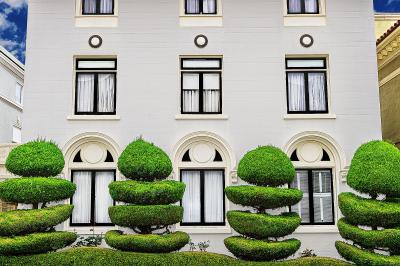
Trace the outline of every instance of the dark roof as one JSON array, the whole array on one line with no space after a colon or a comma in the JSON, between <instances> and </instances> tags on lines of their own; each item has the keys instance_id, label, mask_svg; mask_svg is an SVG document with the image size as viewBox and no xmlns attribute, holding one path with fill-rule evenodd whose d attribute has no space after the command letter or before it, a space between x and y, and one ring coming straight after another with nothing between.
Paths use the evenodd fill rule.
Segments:
<instances>
[{"instance_id":1,"label":"dark roof","mask_svg":"<svg viewBox=\"0 0 400 266\"><path fill-rule=\"evenodd\" d=\"M377 46L378 45L383 42L386 38L398 28L400 27L400 20L399 20L391 27L379 38L378 39L376 42Z\"/></svg>"}]
</instances>

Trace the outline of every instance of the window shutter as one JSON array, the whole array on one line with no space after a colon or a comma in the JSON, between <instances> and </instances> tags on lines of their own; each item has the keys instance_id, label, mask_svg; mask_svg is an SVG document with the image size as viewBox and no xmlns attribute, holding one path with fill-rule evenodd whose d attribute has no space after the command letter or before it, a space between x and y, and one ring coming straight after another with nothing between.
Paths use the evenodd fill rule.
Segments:
<instances>
[{"instance_id":1,"label":"window shutter","mask_svg":"<svg viewBox=\"0 0 400 266\"><path fill-rule=\"evenodd\" d=\"M313 180L314 214L314 219L315 223L329 223L333 222L332 197L332 177L330 171L319 171L317 170L312 173Z\"/></svg>"},{"instance_id":2,"label":"window shutter","mask_svg":"<svg viewBox=\"0 0 400 266\"><path fill-rule=\"evenodd\" d=\"M292 188L296 188L300 190L304 193L303 198L300 203L296 204L297 205L292 206L291 210L294 212L298 213L301 218L303 223L310 223L310 219L309 198L308 171L301 171L301 170L296 172L296 176L295 179L291 185Z\"/></svg>"}]
</instances>

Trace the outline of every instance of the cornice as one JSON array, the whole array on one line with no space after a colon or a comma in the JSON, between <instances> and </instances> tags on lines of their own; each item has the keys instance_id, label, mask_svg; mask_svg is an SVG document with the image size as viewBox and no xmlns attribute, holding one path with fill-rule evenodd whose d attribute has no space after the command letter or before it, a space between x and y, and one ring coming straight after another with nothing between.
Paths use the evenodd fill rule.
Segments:
<instances>
[{"instance_id":1,"label":"cornice","mask_svg":"<svg viewBox=\"0 0 400 266\"><path fill-rule=\"evenodd\" d=\"M400 27L397 27L394 31L389 34L383 41L378 44L377 49L378 66L380 69L390 62L397 56L399 55L400 51Z\"/></svg>"}]
</instances>

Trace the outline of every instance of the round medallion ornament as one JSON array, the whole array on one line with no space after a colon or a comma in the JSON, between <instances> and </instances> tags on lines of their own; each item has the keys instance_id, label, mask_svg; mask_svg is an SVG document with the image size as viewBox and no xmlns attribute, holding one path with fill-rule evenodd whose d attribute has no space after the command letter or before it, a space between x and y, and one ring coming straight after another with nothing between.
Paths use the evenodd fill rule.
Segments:
<instances>
[{"instance_id":1,"label":"round medallion ornament","mask_svg":"<svg viewBox=\"0 0 400 266\"><path fill-rule=\"evenodd\" d=\"M300 43L303 47L308 48L312 46L313 46L314 42L314 40L312 36L308 34L303 34L305 35L302 35L300 39Z\"/></svg>"},{"instance_id":2,"label":"round medallion ornament","mask_svg":"<svg viewBox=\"0 0 400 266\"><path fill-rule=\"evenodd\" d=\"M89 45L93 48L97 48L101 47L103 41L101 37L98 35L94 35L89 38Z\"/></svg>"},{"instance_id":3,"label":"round medallion ornament","mask_svg":"<svg viewBox=\"0 0 400 266\"><path fill-rule=\"evenodd\" d=\"M199 48L205 48L208 44L208 38L204 35L199 35L197 36L196 36L194 41L195 45Z\"/></svg>"}]
</instances>

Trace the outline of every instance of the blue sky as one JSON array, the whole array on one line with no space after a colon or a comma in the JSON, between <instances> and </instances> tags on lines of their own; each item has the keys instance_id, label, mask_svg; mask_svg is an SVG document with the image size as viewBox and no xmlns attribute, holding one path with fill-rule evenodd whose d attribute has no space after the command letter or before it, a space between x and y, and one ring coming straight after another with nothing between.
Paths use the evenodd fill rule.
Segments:
<instances>
[{"instance_id":1,"label":"blue sky","mask_svg":"<svg viewBox=\"0 0 400 266\"><path fill-rule=\"evenodd\" d=\"M26 32L27 10L27 0L0 0L0 44L17 57L23 64L25 60L25 46ZM374 7L377 12L400 12L400 0L374 0ZM66 2L71 0L62 0Z\"/></svg>"}]
</instances>

